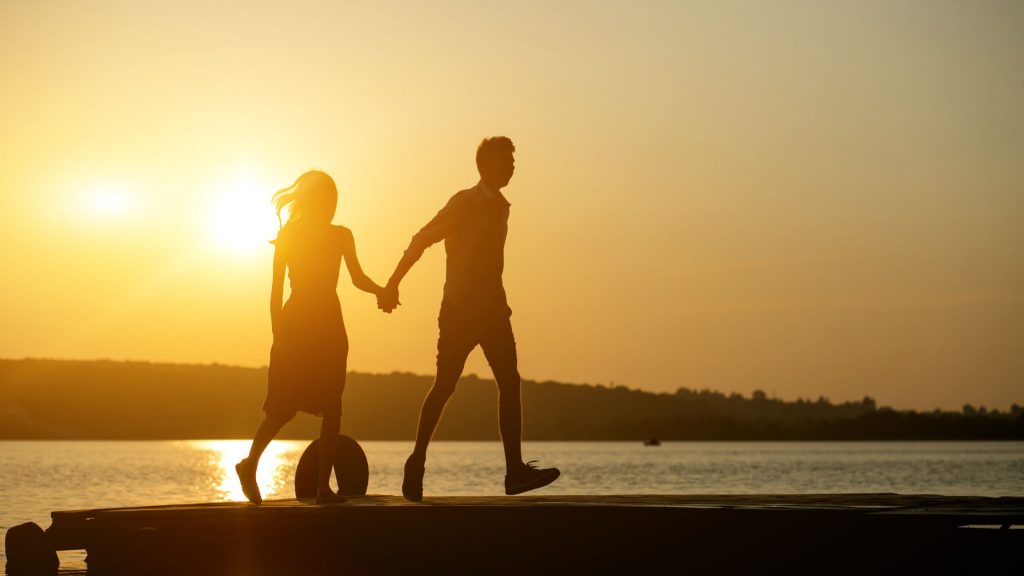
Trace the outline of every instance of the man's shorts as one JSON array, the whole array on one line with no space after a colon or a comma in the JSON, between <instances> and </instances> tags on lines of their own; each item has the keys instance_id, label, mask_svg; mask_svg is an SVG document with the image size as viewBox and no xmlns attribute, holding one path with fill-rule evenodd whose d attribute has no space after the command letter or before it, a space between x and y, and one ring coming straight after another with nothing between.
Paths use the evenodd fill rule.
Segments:
<instances>
[{"instance_id":1,"label":"man's shorts","mask_svg":"<svg viewBox=\"0 0 1024 576\"><path fill-rule=\"evenodd\" d=\"M517 356L515 339L508 313L471 311L458 308L445 301L442 305L438 320L439 328L437 363L438 372L455 369L461 372L469 353L479 344L497 379L517 374Z\"/></svg>"}]
</instances>

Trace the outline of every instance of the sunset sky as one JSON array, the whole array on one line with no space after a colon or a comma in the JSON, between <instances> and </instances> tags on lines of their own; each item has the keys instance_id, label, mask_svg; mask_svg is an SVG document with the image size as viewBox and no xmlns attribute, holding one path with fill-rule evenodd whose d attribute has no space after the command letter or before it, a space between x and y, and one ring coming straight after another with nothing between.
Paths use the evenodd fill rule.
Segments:
<instances>
[{"instance_id":1,"label":"sunset sky","mask_svg":"<svg viewBox=\"0 0 1024 576\"><path fill-rule=\"evenodd\" d=\"M475 184L474 149L483 136L507 134L517 147L505 275L524 378L624 385L662 392L684 387L845 401L868 395L896 408L958 408L966 402L1004 409L1024 396L1024 3L916 1L645 2L181 2L4 0L0 5L0 267L0 357L98 358L265 366L271 340L268 307L275 218L269 196L309 168L323 169L337 180L342 198L335 222L352 228L365 270L383 284L412 236L457 191ZM387 317L342 274L341 293L355 371L432 373L444 268L443 247L431 248L402 284L402 308ZM475 352L466 371L490 376L483 355Z\"/></svg>"}]
</instances>

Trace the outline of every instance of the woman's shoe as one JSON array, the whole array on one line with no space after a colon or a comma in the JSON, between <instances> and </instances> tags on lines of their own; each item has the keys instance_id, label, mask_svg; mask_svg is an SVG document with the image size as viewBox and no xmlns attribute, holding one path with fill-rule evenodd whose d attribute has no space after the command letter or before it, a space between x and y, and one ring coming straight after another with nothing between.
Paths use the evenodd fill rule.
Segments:
<instances>
[{"instance_id":1,"label":"woman's shoe","mask_svg":"<svg viewBox=\"0 0 1024 576\"><path fill-rule=\"evenodd\" d=\"M425 470L423 461L415 458L415 455L410 455L405 464L402 491L404 497L408 500L414 502L418 502L422 501L423 495L423 479Z\"/></svg>"},{"instance_id":2,"label":"woman's shoe","mask_svg":"<svg viewBox=\"0 0 1024 576\"><path fill-rule=\"evenodd\" d=\"M257 505L262 503L262 499L256 479L256 471L254 467L250 467L248 457L236 464L235 469L241 484L243 493L250 502Z\"/></svg>"}]
</instances>

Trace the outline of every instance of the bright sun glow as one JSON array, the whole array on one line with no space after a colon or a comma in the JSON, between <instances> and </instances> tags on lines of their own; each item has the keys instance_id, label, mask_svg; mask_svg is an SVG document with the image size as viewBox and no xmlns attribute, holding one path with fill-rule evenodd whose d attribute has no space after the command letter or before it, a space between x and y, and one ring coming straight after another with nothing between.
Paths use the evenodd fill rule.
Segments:
<instances>
[{"instance_id":1,"label":"bright sun glow","mask_svg":"<svg viewBox=\"0 0 1024 576\"><path fill-rule=\"evenodd\" d=\"M242 254L253 254L267 247L267 242L276 236L278 224L270 198L272 191L259 183L255 177L246 172L239 175L222 187L215 191L217 199L211 208L209 219L210 230L213 238L217 245Z\"/></svg>"},{"instance_id":2,"label":"bright sun glow","mask_svg":"<svg viewBox=\"0 0 1024 576\"><path fill-rule=\"evenodd\" d=\"M246 440L216 440L196 442L202 447L210 451L211 466L215 471L211 481L223 501L246 501L234 468L237 463L247 456L251 442ZM261 458L257 473L257 482L263 498L282 497L281 493L287 483L287 477L291 470L294 458L288 458L295 448L287 442L271 442Z\"/></svg>"},{"instance_id":3,"label":"bright sun glow","mask_svg":"<svg viewBox=\"0 0 1024 576\"><path fill-rule=\"evenodd\" d=\"M131 207L128 195L118 188L108 185L92 187L83 194L83 204L87 211L96 216L103 217L114 217L126 214Z\"/></svg>"}]
</instances>

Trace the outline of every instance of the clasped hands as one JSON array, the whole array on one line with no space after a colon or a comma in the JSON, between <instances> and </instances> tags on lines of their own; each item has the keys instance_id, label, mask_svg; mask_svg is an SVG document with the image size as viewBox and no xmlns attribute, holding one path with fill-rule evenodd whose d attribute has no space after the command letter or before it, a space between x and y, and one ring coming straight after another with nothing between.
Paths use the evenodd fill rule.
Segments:
<instances>
[{"instance_id":1,"label":"clasped hands","mask_svg":"<svg viewBox=\"0 0 1024 576\"><path fill-rule=\"evenodd\" d=\"M390 313L401 304L399 300L399 295L397 286L389 286L391 285L383 287L385 288L377 295L377 304L379 309L385 313Z\"/></svg>"}]
</instances>

